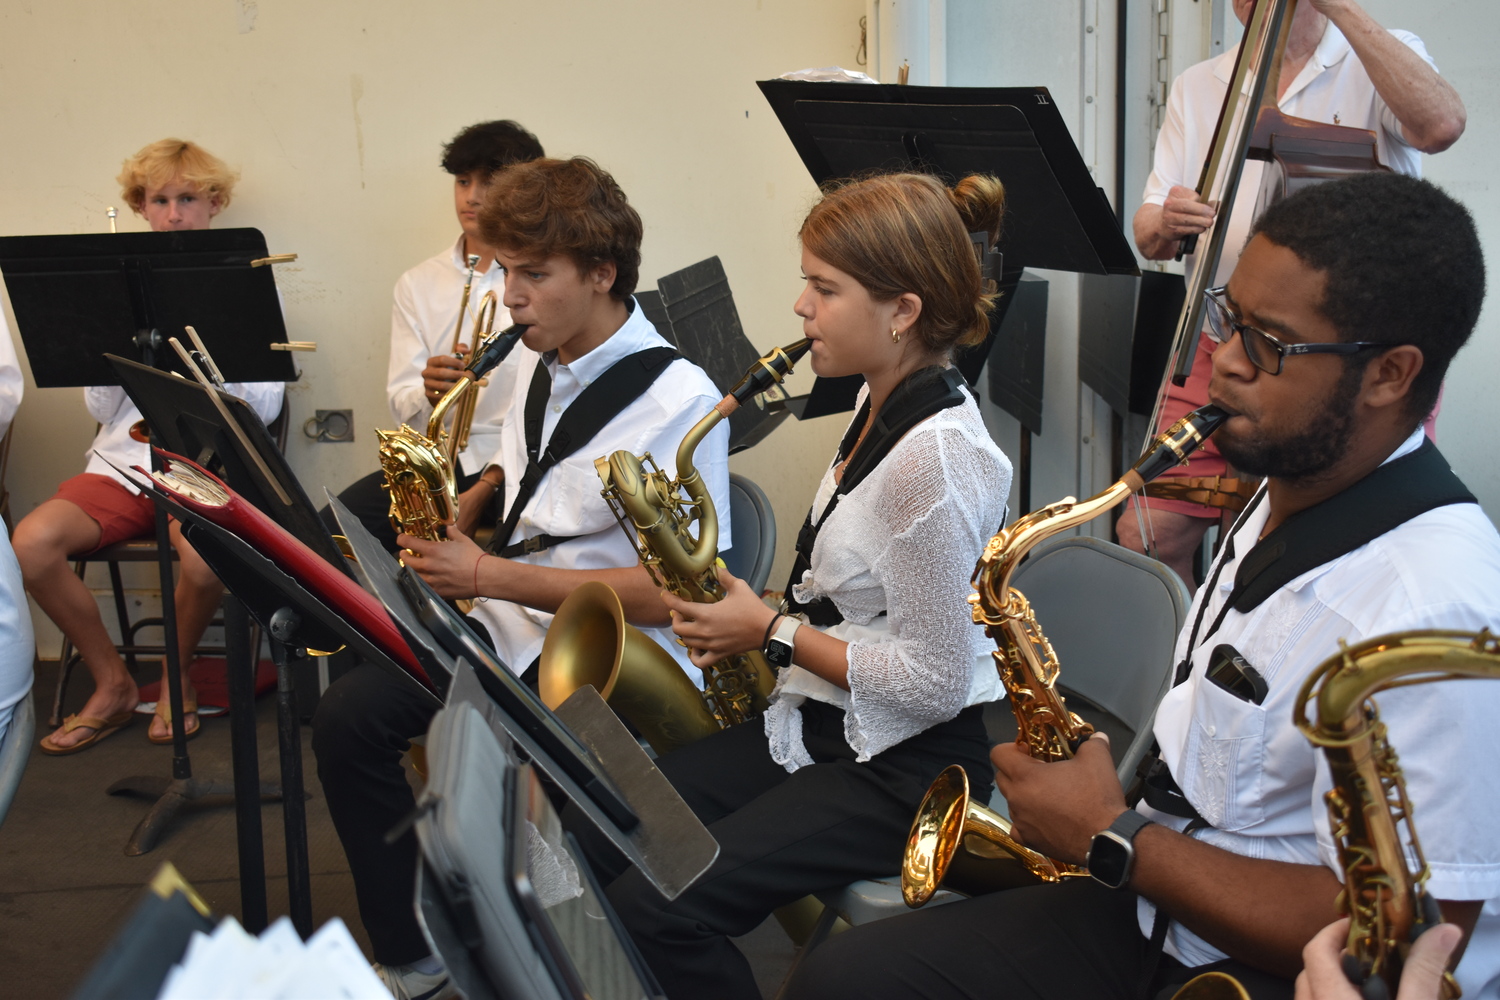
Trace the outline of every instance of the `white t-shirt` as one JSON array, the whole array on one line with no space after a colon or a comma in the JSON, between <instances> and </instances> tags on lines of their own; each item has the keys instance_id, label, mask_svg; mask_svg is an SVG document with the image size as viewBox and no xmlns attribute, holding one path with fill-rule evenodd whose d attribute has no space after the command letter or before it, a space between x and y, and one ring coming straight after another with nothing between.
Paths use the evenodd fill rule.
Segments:
<instances>
[{"instance_id":1,"label":"white t-shirt","mask_svg":"<svg viewBox=\"0 0 1500 1000\"><path fill-rule=\"evenodd\" d=\"M5 314L4 304L0 301L0 436L4 435L13 421L22 398L24 382L12 336ZM4 287L0 287L1 295Z\"/></svg>"},{"instance_id":2,"label":"white t-shirt","mask_svg":"<svg viewBox=\"0 0 1500 1000\"><path fill-rule=\"evenodd\" d=\"M26 697L32 686L35 648L31 618L20 569L6 532L0 531L0 738L4 734L13 716L15 706Z\"/></svg>"},{"instance_id":3,"label":"white t-shirt","mask_svg":"<svg viewBox=\"0 0 1500 1000\"><path fill-rule=\"evenodd\" d=\"M403 273L396 283L393 298L387 389L392 417L424 434L434 402L426 394L421 374L429 357L451 353L468 266L464 258L464 241L461 235L455 244ZM489 377L489 385L479 389L468 446L458 457L464 475L481 472L484 460L498 449L500 425L507 409L519 355L525 352L519 347ZM491 261L485 273L475 272L459 341L473 349L472 334L475 319L486 294L492 291L497 300L503 295L503 271ZM508 309L498 303L493 329L504 330L511 325Z\"/></svg>"},{"instance_id":4,"label":"white t-shirt","mask_svg":"<svg viewBox=\"0 0 1500 1000\"><path fill-rule=\"evenodd\" d=\"M1370 77L1341 32L1330 21L1318 46L1278 104L1283 113L1308 120L1374 130L1377 139L1379 160L1397 173L1421 177L1421 153L1404 140L1398 119L1375 90ZM1187 68L1172 84L1167 110L1154 152L1154 169L1146 184L1143 202L1162 206L1172 186L1195 186L1210 150L1213 134L1233 72L1236 52L1230 52ZM1249 235L1264 164L1250 159L1245 164L1214 285L1225 284ZM1420 38L1407 31L1394 30L1390 33L1436 69ZM1186 267L1190 275L1196 258L1188 257Z\"/></svg>"},{"instance_id":5,"label":"white t-shirt","mask_svg":"<svg viewBox=\"0 0 1500 1000\"><path fill-rule=\"evenodd\" d=\"M687 433L722 397L702 368L679 358L591 440L546 472L523 512L510 544L545 534L572 539L540 552L516 556L518 562L574 570L631 567L639 562L633 538L625 533L601 494L602 485L593 462L620 449L639 455L649 452L662 470L674 478L676 450ZM544 448L566 408L590 383L622 358L650 347L669 346L632 299L630 317L608 340L568 366L558 363L554 354L547 362L553 383L540 436ZM501 658L518 675L538 656L553 614L500 600L477 601L471 613L487 626ZM527 464L524 431L525 399L540 356L519 344L512 355L520 360L511 371L510 404L503 421L499 449L489 460L505 469L505 511L510 510ZM731 547L728 481L728 421L722 421L701 441L693 458L719 514L720 551ZM692 665L669 627L641 630L677 659L691 679L701 688L701 671Z\"/></svg>"},{"instance_id":6,"label":"white t-shirt","mask_svg":"<svg viewBox=\"0 0 1500 1000\"><path fill-rule=\"evenodd\" d=\"M101 426L86 453L87 463L84 471L112 478L135 494L141 493L136 485L116 471L116 467L128 469L137 466L150 470L150 446L129 436L131 427L144 417L121 386L90 386L85 389L85 401L88 411ZM253 383L227 383L225 391L248 402L263 421L269 424L281 411L286 385L281 382L257 382Z\"/></svg>"},{"instance_id":7,"label":"white t-shirt","mask_svg":"<svg viewBox=\"0 0 1500 1000\"><path fill-rule=\"evenodd\" d=\"M1215 588L1200 588L1174 656L1183 659L1193 621L1207 602L1190 677L1166 694L1153 727L1163 757L1188 800L1213 827L1194 834L1198 839L1243 856L1305 864L1326 864L1342 879L1323 801L1332 781L1322 754L1293 725L1293 707L1305 677L1346 641L1352 645L1377 635L1421 629L1500 630L1500 537L1477 504L1458 504L1427 511L1354 551L1299 576L1247 614L1230 609L1216 633L1205 635L1231 591L1238 563L1253 548L1270 511L1262 501L1234 534L1234 558L1224 564ZM1500 683L1465 679L1392 690L1375 697L1406 776L1417 830L1433 874L1427 888L1435 899L1488 901L1457 973L1466 998L1500 997L1500 779L1490 761L1489 733L1500 714ZM1230 644L1265 677L1270 692L1258 706L1203 680L1212 652L1221 642ZM1175 921L1167 941L1167 952L1192 967L1224 958L1224 954ZM1187 823L1141 804L1139 811L1176 830ZM1143 934L1150 935L1155 909L1142 898L1138 911ZM1419 428L1390 458L1416 450L1423 438Z\"/></svg>"},{"instance_id":8,"label":"white t-shirt","mask_svg":"<svg viewBox=\"0 0 1500 1000\"><path fill-rule=\"evenodd\" d=\"M963 403L940 411L910 429L866 478L844 495L819 532L807 570L794 593L805 604L828 596L846 619L827 631L848 643L848 691L796 666L782 672L764 721L772 757L790 771L813 763L802 742L800 703L809 698L845 708L845 738L862 762L954 716L965 707L1002 698L1005 693L992 657L996 646L973 622L967 598L972 591L969 579L987 541L1003 524L1012 466L987 432L971 393ZM836 491L835 463L829 463L811 509L820 517ZM869 394L863 387L856 410Z\"/></svg>"}]
</instances>

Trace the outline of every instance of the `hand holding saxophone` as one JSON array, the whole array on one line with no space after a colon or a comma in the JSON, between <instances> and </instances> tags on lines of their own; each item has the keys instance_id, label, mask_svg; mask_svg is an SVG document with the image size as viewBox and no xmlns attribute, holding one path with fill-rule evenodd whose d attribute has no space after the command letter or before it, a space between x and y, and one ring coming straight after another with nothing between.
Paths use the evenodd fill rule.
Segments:
<instances>
[{"instance_id":1,"label":"hand holding saxophone","mask_svg":"<svg viewBox=\"0 0 1500 1000\"><path fill-rule=\"evenodd\" d=\"M690 661L700 668L737 654L760 649L769 623L777 615L745 583L721 567L717 576L724 589L724 599L714 603L690 602L665 589L660 592L662 600L672 614L672 629L688 648Z\"/></svg>"},{"instance_id":2,"label":"hand holding saxophone","mask_svg":"<svg viewBox=\"0 0 1500 1000\"><path fill-rule=\"evenodd\" d=\"M476 597L477 568L484 551L467 536L456 530L455 522L448 522L446 540L430 541L405 533L398 535L397 542L407 551L402 560L441 596L448 599L463 599ZM490 562L505 562L497 559Z\"/></svg>"},{"instance_id":3,"label":"hand holding saxophone","mask_svg":"<svg viewBox=\"0 0 1500 1000\"><path fill-rule=\"evenodd\" d=\"M995 780L1009 806L1013 835L1027 846L1066 863L1083 866L1093 836L1110 825L1127 807L1111 755L1108 737L1100 732L1082 743L1071 759L1049 762L1032 757L1027 748L1013 741L999 744L991 750L991 761L996 769Z\"/></svg>"}]
</instances>

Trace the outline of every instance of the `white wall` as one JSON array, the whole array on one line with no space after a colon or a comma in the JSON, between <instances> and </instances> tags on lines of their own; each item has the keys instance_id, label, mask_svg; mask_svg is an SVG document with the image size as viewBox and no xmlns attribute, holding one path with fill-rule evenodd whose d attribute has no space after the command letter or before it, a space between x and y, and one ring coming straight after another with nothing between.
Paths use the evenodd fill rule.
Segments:
<instances>
[{"instance_id":1,"label":"white wall","mask_svg":"<svg viewBox=\"0 0 1500 1000\"><path fill-rule=\"evenodd\" d=\"M122 228L146 228L123 205L113 181L124 156L167 134L195 139L243 172L235 200L216 224L260 227L273 251L296 251L301 259L277 270L291 337L318 341L318 353L299 356L304 378L289 390L293 421L289 458L311 494L341 487L376 467L373 428L391 424L383 394L391 287L399 273L455 238L450 179L438 166L441 144L469 122L509 116L532 128L552 155L589 154L614 173L646 222L642 284L715 253L722 257L749 337L760 348L795 340L801 325L790 309L800 287L795 229L817 192L753 81L811 65L854 64L864 0L661 1L626 4L573 0L546 3L373 0L138 0L127 5L83 0L0 4L0 92L6 128L0 151L0 234L106 232L105 206L120 205ZM18 518L48 496L58 481L78 471L93 429L77 390L27 388L7 477ZM788 425L733 466L763 484L792 534L816 482L818 461L797 458L830 452L841 429L830 420ZM299 430L315 408L353 407L358 438L351 444L313 444Z\"/></svg>"}]
</instances>

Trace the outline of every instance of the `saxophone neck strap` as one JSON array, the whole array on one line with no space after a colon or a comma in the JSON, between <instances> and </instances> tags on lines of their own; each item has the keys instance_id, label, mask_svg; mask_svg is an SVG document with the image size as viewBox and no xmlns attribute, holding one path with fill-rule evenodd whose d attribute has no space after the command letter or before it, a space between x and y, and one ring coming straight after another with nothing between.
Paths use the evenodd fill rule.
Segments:
<instances>
[{"instance_id":1,"label":"saxophone neck strap","mask_svg":"<svg viewBox=\"0 0 1500 1000\"><path fill-rule=\"evenodd\" d=\"M956 367L931 366L910 373L892 392L881 408L863 442L855 449L860 433L869 418L870 402L867 397L848 429L840 445L836 462L847 460L838 487L815 523L811 508L797 537L794 565L785 590L785 605L789 612L804 615L809 623L825 629L845 620L832 601L825 597L809 604L803 604L795 599L793 590L810 568L811 556L818 534L843 495L851 491L873 472L895 446L914 426L943 409L961 404L965 399L963 376Z\"/></svg>"},{"instance_id":2,"label":"saxophone neck strap","mask_svg":"<svg viewBox=\"0 0 1500 1000\"><path fill-rule=\"evenodd\" d=\"M507 558L537 552L578 536L541 535L509 545L524 509L551 468L581 448L646 391L680 354L672 347L651 347L624 357L587 385L562 414L544 448L540 441L552 388L552 380L545 359L539 359L530 384L524 408L524 434L528 462L509 510L498 526L490 543L490 553Z\"/></svg>"}]
</instances>

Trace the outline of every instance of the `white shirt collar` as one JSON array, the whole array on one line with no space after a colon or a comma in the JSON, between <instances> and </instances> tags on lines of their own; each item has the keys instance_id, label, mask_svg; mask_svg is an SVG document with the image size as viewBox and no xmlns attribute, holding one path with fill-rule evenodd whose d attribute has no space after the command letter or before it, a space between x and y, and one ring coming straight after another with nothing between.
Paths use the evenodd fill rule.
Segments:
<instances>
[{"instance_id":1,"label":"white shirt collar","mask_svg":"<svg viewBox=\"0 0 1500 1000\"><path fill-rule=\"evenodd\" d=\"M555 376L558 368L566 368L581 385L586 386L618 361L629 355L650 347L671 346L655 329L633 297L626 303L630 312L624 324L600 345L568 365L558 364L555 352L547 356L548 364Z\"/></svg>"},{"instance_id":2,"label":"white shirt collar","mask_svg":"<svg viewBox=\"0 0 1500 1000\"><path fill-rule=\"evenodd\" d=\"M1282 99L1286 100L1305 87L1322 72L1338 64L1351 53L1352 49L1347 40L1330 20L1326 25L1324 33L1313 53ZM1215 78L1227 86L1231 82L1238 50L1227 51L1215 60L1213 70Z\"/></svg>"},{"instance_id":3,"label":"white shirt collar","mask_svg":"<svg viewBox=\"0 0 1500 1000\"><path fill-rule=\"evenodd\" d=\"M461 232L454 244L451 251L451 259L454 266L461 274L467 275L468 271L467 256L465 252L465 235ZM490 267L485 270L486 274L493 270L495 265L492 259ZM480 276L476 271L476 277ZM485 263L482 259L480 263Z\"/></svg>"}]
</instances>

